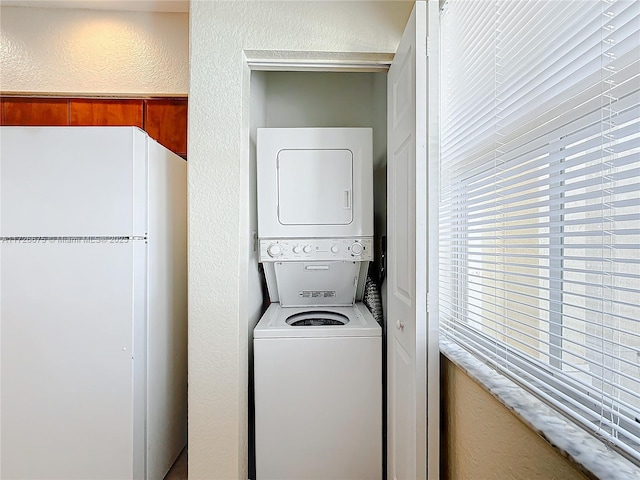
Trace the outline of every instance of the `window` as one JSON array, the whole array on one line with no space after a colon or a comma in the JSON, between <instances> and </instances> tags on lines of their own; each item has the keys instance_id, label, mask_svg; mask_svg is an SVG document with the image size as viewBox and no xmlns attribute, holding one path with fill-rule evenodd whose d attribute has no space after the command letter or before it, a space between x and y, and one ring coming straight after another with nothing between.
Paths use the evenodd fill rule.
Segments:
<instances>
[{"instance_id":1,"label":"window","mask_svg":"<svg viewBox=\"0 0 640 480\"><path fill-rule=\"evenodd\" d=\"M442 118L440 236L440 304L441 334L462 346L609 443L640 464L640 2L629 0L516 1L500 0L475 1L449 0L442 13Z\"/></svg>"}]
</instances>

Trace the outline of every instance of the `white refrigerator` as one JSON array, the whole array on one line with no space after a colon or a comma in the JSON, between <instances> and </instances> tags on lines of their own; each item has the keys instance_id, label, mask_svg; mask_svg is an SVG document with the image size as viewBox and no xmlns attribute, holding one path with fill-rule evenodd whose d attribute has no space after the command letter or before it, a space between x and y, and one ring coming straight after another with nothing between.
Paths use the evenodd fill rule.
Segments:
<instances>
[{"instance_id":1,"label":"white refrigerator","mask_svg":"<svg viewBox=\"0 0 640 480\"><path fill-rule=\"evenodd\" d=\"M187 417L187 315L186 162L134 127L0 127L0 479L162 479L186 443Z\"/></svg>"}]
</instances>

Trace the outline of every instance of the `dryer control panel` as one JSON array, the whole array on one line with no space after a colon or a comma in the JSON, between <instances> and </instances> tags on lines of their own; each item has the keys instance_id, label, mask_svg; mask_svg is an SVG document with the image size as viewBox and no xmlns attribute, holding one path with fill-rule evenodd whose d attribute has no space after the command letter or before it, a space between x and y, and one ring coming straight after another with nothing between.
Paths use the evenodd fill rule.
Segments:
<instances>
[{"instance_id":1,"label":"dryer control panel","mask_svg":"<svg viewBox=\"0 0 640 480\"><path fill-rule=\"evenodd\" d=\"M334 238L330 239L314 238L261 239L260 240L260 262L307 261L373 261L373 237L358 237L356 238Z\"/></svg>"}]
</instances>

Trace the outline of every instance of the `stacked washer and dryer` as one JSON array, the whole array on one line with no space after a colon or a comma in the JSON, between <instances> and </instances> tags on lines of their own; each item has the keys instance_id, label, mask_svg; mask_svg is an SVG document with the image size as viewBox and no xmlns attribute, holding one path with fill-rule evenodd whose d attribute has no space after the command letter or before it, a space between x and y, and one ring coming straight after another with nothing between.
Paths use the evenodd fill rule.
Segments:
<instances>
[{"instance_id":1,"label":"stacked washer and dryer","mask_svg":"<svg viewBox=\"0 0 640 480\"><path fill-rule=\"evenodd\" d=\"M257 145L258 229L260 253L271 303L254 330L254 363L256 474L258 480L313 479L380 479L382 475L382 414L381 329L362 301L367 271L373 252L372 131L367 128L258 128Z\"/></svg>"}]
</instances>

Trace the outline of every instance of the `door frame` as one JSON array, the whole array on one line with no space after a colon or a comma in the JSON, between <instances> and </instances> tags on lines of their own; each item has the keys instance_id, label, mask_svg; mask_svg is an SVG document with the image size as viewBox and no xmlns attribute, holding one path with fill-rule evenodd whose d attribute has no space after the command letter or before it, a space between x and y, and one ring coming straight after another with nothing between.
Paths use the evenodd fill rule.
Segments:
<instances>
[{"instance_id":1,"label":"door frame","mask_svg":"<svg viewBox=\"0 0 640 480\"><path fill-rule=\"evenodd\" d=\"M428 197L427 246L429 263L427 285L427 319L424 357L427 361L427 383L426 387L427 405L427 479L439 479L440 449L440 377L439 324L437 294L438 247L439 155L439 95L436 93L433 107L427 111L427 134L429 139L427 164ZM242 86L247 107L243 106L243 139L241 168L242 190L248 192L250 164L250 117L249 113L251 73L255 71L300 72L387 72L396 53L322 52L307 52L283 50L244 50ZM431 92L439 92L439 5L437 1L427 0L429 41L427 45L428 59L428 100ZM249 242L255 241L247 234L246 245L241 245L241 251L249 251ZM247 274L241 271L241 284L247 286ZM249 318L248 313L241 311L247 307L241 307L240 318ZM246 222L247 233L252 229ZM248 195L243 195L244 200L248 203ZM383 393L386 397L386 389L384 384ZM382 351L388 351L385 344ZM383 429L388 428L385 421ZM386 465L386 456L382 463ZM247 212L250 205L245 205Z\"/></svg>"},{"instance_id":2,"label":"door frame","mask_svg":"<svg viewBox=\"0 0 640 480\"><path fill-rule=\"evenodd\" d=\"M427 5L427 107L427 186L427 208L428 212L427 231L427 260L429 266L427 270L427 298L426 302L427 316L427 349L426 353L427 371L427 479L440 479L440 360L439 337L439 218L440 181L440 1L428 0Z\"/></svg>"}]
</instances>

